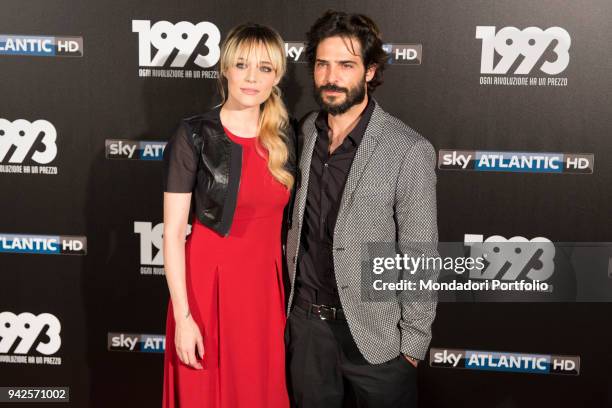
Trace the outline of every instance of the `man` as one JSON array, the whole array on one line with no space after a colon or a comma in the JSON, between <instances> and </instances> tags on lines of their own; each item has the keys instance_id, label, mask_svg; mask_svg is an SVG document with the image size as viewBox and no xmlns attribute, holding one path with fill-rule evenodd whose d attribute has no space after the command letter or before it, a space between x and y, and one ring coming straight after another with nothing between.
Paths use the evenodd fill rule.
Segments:
<instances>
[{"instance_id":1,"label":"man","mask_svg":"<svg viewBox=\"0 0 612 408\"><path fill-rule=\"evenodd\" d=\"M306 52L314 77L315 97L321 108L304 119L301 129L303 140L300 169L303 178L297 191L292 226L287 239L287 256L291 286L286 334L289 380L294 405L307 408L316 407L332 408L346 406L349 395L358 406L378 407L416 407L416 368L418 361L424 358L431 338L431 324L435 315L436 293L393 292L393 301L377 302L362 298L362 245L373 243L392 243L402 253L435 256L437 237L435 191L435 152L429 142L399 120L385 112L370 95L381 82L387 56L383 49L379 31L374 22L367 16L328 11L308 31Z\"/></svg>"}]
</instances>

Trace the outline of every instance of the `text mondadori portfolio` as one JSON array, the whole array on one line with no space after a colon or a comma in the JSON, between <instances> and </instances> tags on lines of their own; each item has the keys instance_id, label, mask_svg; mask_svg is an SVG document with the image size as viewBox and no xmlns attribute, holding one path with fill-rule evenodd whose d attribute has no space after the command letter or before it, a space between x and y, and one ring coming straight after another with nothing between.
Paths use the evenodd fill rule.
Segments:
<instances>
[{"instance_id":1,"label":"text mondadori portfolio","mask_svg":"<svg viewBox=\"0 0 612 408\"><path fill-rule=\"evenodd\" d=\"M486 291L490 290L513 291L535 291L537 292L548 291L549 288L547 283L535 280L529 281L524 280L507 282L497 279L481 281L472 281L460 282L456 281L446 282L438 282L431 280L423 279L415 281L403 279L397 282L385 282L382 280L377 280L373 281L373 288L378 291L428 290L437 291Z\"/></svg>"}]
</instances>

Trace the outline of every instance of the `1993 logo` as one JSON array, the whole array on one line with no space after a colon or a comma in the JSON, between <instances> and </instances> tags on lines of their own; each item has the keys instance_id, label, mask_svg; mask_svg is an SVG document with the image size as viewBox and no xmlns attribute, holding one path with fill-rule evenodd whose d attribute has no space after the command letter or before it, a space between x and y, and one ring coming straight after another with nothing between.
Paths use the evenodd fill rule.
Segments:
<instances>
[{"instance_id":1,"label":"1993 logo","mask_svg":"<svg viewBox=\"0 0 612 408\"><path fill-rule=\"evenodd\" d=\"M27 166L26 170L22 165L32 161L35 164L43 165L51 163L57 157L57 132L55 127L49 121L40 119L33 122L30 122L24 119L19 119L11 121L0 117L0 163L9 165L7 166L0 166L0 173L36 173L57 174L57 168L46 166Z\"/></svg>"},{"instance_id":2,"label":"1993 logo","mask_svg":"<svg viewBox=\"0 0 612 408\"><path fill-rule=\"evenodd\" d=\"M186 21L182 21L175 24L167 21L159 21L152 24L150 20L132 20L132 32L138 33L139 53L139 66L144 67L165 67L170 57L174 55L169 64L171 68L185 68L190 61L198 67L206 69L215 65L220 57L220 32L216 25L210 22L200 22L196 24ZM186 72L180 71L154 71L145 69L140 71L140 76L200 77L201 73L199 70ZM155 55L151 54L152 46L156 50Z\"/></svg>"},{"instance_id":3,"label":"1993 logo","mask_svg":"<svg viewBox=\"0 0 612 408\"><path fill-rule=\"evenodd\" d=\"M0 353L8 353L11 348L16 345L13 354L26 354L34 351L46 355L50 355L56 353L59 349L61 345L61 340L60 336L61 326L60 321L53 315L49 313L42 313L37 316L31 313L23 313L16 315L10 312L0 312ZM41 337L42 334L46 340L38 341Z\"/></svg>"},{"instance_id":4,"label":"1993 logo","mask_svg":"<svg viewBox=\"0 0 612 408\"><path fill-rule=\"evenodd\" d=\"M163 254L163 234L164 224L160 223L154 224L150 222L139 221L135 221L133 230L135 234L138 234L140 238L140 271L141 275L163 275L165 272L163 267L164 263ZM191 224L186 224L186 235L191 234ZM154 251L156 252L154 256Z\"/></svg>"},{"instance_id":5,"label":"1993 logo","mask_svg":"<svg viewBox=\"0 0 612 408\"><path fill-rule=\"evenodd\" d=\"M551 27L544 30L537 27L528 27L522 30L515 27L503 27L496 32L496 26L477 26L475 35L482 43L480 73L486 75L504 75L509 74L512 67L517 66L512 74L522 76L531 74L537 66L541 73L551 76L561 74L567 67L570 60L569 50L571 45L571 35L562 27ZM481 84L562 86L567 85L567 78L536 78L518 77L511 81L494 77L481 77ZM548 50L554 55L549 55Z\"/></svg>"},{"instance_id":6,"label":"1993 logo","mask_svg":"<svg viewBox=\"0 0 612 408\"><path fill-rule=\"evenodd\" d=\"M470 257L483 257L486 261L486 268L475 267L469 271L469 279L486 279L517 280L523 275L534 281L547 281L554 272L554 259L556 251L554 244L548 238L540 237L529 239L518 236L507 239L503 236L495 235L484 239L483 235L477 234L465 234L465 245L470 247Z\"/></svg>"}]
</instances>

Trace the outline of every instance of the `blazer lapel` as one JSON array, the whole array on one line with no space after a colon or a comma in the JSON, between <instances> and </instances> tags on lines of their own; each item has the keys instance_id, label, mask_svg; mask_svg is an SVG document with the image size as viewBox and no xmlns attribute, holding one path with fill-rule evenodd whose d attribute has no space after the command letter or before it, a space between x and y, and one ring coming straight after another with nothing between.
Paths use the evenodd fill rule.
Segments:
<instances>
[{"instance_id":1,"label":"blazer lapel","mask_svg":"<svg viewBox=\"0 0 612 408\"><path fill-rule=\"evenodd\" d=\"M308 122L304 129L304 141L303 148L299 164L300 168L301 176L300 188L298 194L297 200L298 208L298 233L301 233L301 229L304 213L308 189L309 183L310 167L315 144L317 139L317 131L313 120Z\"/></svg>"},{"instance_id":2,"label":"blazer lapel","mask_svg":"<svg viewBox=\"0 0 612 408\"><path fill-rule=\"evenodd\" d=\"M347 179L341 200L336 225L338 225L343 213L346 208L352 201L353 195L367 165L372 156L378 142L378 136L382 129L382 117L384 112L375 100L375 107L362 140L358 148L352 163Z\"/></svg>"}]
</instances>

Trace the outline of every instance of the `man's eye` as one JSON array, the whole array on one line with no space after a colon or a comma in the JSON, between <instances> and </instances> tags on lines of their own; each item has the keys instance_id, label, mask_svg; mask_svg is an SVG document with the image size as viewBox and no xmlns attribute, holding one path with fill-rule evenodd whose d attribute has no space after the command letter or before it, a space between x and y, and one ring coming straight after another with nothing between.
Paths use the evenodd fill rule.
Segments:
<instances>
[{"instance_id":1,"label":"man's eye","mask_svg":"<svg viewBox=\"0 0 612 408\"><path fill-rule=\"evenodd\" d=\"M351 64L343 64L343 67L346 68L353 68L353 65Z\"/></svg>"}]
</instances>

